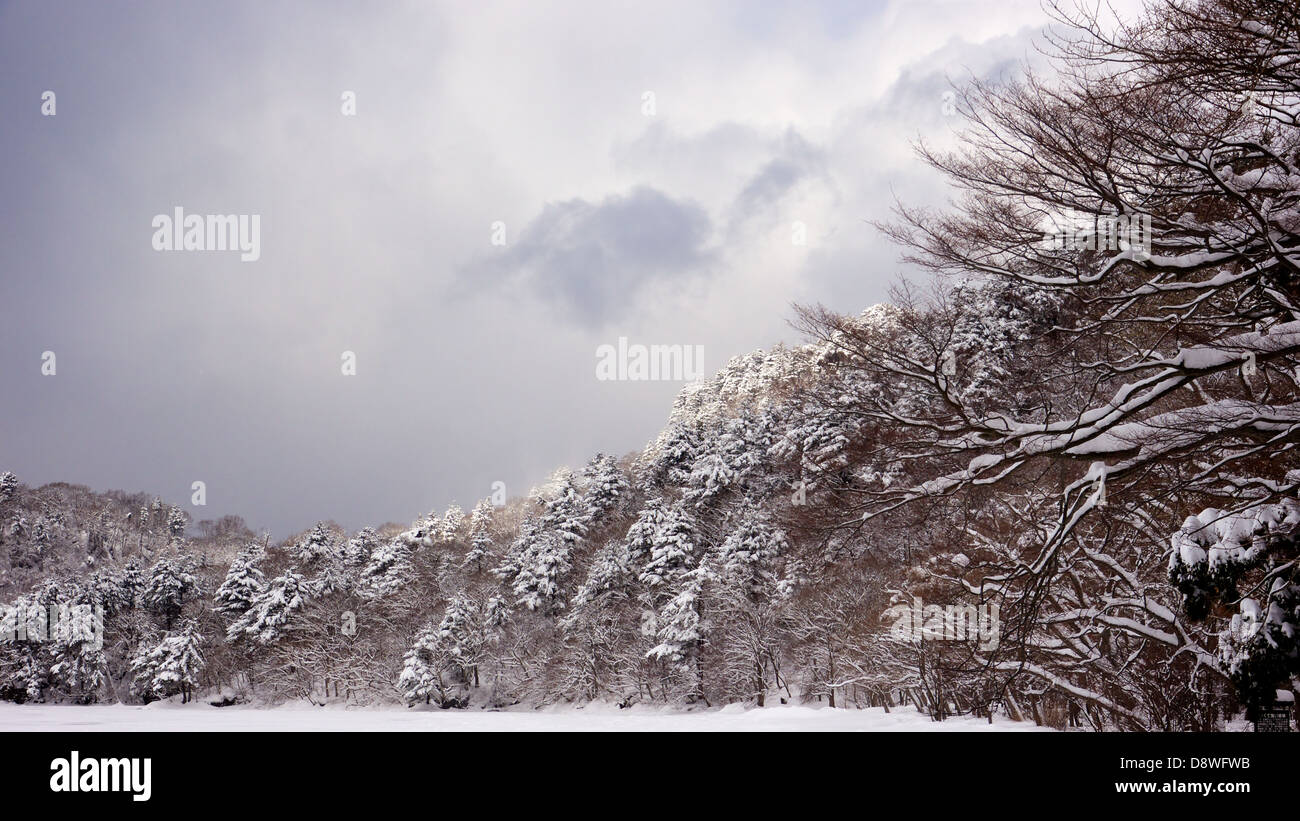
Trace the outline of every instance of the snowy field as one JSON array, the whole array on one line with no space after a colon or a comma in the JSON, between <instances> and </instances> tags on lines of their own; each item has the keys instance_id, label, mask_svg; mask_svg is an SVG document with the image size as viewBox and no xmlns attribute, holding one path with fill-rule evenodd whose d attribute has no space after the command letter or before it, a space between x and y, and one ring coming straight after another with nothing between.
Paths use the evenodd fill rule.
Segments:
<instances>
[{"instance_id":1,"label":"snowy field","mask_svg":"<svg viewBox=\"0 0 1300 821\"><path fill-rule=\"evenodd\" d=\"M620 710L613 706L593 705L580 709L568 707L537 710L483 711L319 708L300 703L273 708L228 707L218 708L201 703L188 705L155 704L147 707L122 705L0 705L0 732L31 731L444 731L918 731L1027 731L1044 730L1030 723L966 718L935 722L907 707L886 714L883 709L852 710L791 706L746 709L736 705L720 709L687 712L644 708Z\"/></svg>"}]
</instances>

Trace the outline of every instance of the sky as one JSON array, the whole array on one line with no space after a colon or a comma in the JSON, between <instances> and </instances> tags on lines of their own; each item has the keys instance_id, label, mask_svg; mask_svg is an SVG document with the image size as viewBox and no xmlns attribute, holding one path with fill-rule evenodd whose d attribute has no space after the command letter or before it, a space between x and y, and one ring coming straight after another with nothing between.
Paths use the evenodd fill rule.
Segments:
<instances>
[{"instance_id":1,"label":"sky","mask_svg":"<svg viewBox=\"0 0 1300 821\"><path fill-rule=\"evenodd\" d=\"M882 300L907 269L870 221L887 218L895 200L938 205L949 195L942 180L913 156L913 141L950 142L959 125L944 96L967 77L1013 77L1034 52L1046 16L1036 1L790 2L473 2L0 3L0 466L31 486L58 481L154 494L185 507L196 521L233 513L281 538L327 518L353 529L477 502L498 482L520 496L561 465L580 466L597 452L637 452L661 429L682 382L597 380L596 349L610 343L702 346L706 373L753 349L802 341L789 325L794 304L821 304L852 314ZM155 217L184 213L258 216L259 258L218 250L157 250ZM206 506L191 505L193 482L204 482Z\"/></svg>"}]
</instances>

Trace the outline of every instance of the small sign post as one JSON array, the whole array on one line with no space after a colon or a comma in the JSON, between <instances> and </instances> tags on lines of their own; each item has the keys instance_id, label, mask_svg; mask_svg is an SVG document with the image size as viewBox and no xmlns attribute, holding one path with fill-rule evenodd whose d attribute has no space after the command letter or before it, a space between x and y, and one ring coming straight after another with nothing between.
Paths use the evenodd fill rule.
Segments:
<instances>
[{"instance_id":1,"label":"small sign post","mask_svg":"<svg viewBox=\"0 0 1300 821\"><path fill-rule=\"evenodd\" d=\"M1290 705L1278 706L1260 707L1255 724L1255 732L1291 732L1291 716L1293 709Z\"/></svg>"}]
</instances>

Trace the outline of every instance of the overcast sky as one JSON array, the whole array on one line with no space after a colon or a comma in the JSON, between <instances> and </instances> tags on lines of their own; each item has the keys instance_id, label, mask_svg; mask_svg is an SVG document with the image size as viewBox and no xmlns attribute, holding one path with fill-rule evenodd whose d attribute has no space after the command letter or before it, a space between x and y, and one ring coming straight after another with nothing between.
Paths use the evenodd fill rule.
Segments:
<instances>
[{"instance_id":1,"label":"overcast sky","mask_svg":"<svg viewBox=\"0 0 1300 821\"><path fill-rule=\"evenodd\" d=\"M910 139L946 140L957 123L943 112L949 78L1017 72L1046 18L1036 2L811 2L475 3L16 3L0 5L0 465L31 485L60 481L158 494L207 519L233 512L280 537L329 517L351 528L412 518L455 501L468 508L500 480L517 496L561 464L579 465L596 452L638 451L662 426L681 383L597 381L595 348L617 342L702 345L709 373L739 353L798 338L788 326L791 303L822 303L852 313L880 300L904 269L868 222L886 215L895 195L915 203L943 199L942 183L911 155ZM179 206L188 213L261 215L261 259L242 263L237 253L154 251L152 219ZM189 507L191 482L207 483L207 508ZM356 376L341 374L341 352L356 352ZM57 375L41 375L43 351L56 353ZM343 92L356 93L356 117L342 114ZM55 116L41 115L44 91L55 92ZM808 226L805 246L791 242L795 221ZM492 244L494 222L505 223L505 246Z\"/></svg>"}]
</instances>

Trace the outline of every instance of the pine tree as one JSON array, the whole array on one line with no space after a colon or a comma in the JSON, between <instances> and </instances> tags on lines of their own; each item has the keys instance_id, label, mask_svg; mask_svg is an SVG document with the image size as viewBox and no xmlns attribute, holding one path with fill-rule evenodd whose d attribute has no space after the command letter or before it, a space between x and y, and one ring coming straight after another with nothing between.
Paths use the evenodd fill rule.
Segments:
<instances>
[{"instance_id":1,"label":"pine tree","mask_svg":"<svg viewBox=\"0 0 1300 821\"><path fill-rule=\"evenodd\" d=\"M700 449L699 455L693 464L687 482L686 498L698 509L714 503L729 490L735 488L746 490L752 478L760 474L767 458L767 452L773 440L770 417L748 411L722 424L722 433Z\"/></svg>"},{"instance_id":2,"label":"pine tree","mask_svg":"<svg viewBox=\"0 0 1300 821\"><path fill-rule=\"evenodd\" d=\"M52 555L54 540L51 524L45 515L37 515L28 527L26 520L20 517L16 521L12 531L20 540L11 550L11 562L15 567L34 567L39 570L43 570L45 561ZM25 545L21 542L25 536Z\"/></svg>"},{"instance_id":3,"label":"pine tree","mask_svg":"<svg viewBox=\"0 0 1300 821\"><path fill-rule=\"evenodd\" d=\"M545 500L541 524L542 529L553 533L562 541L570 545L576 544L585 534L589 526L589 521L585 504L579 486L579 478L565 471L553 496Z\"/></svg>"},{"instance_id":4,"label":"pine tree","mask_svg":"<svg viewBox=\"0 0 1300 821\"><path fill-rule=\"evenodd\" d=\"M516 535L500 564L490 572L506 583L512 583L520 572L525 555L529 553L533 545L540 536L540 526L538 520L530 515L521 522Z\"/></svg>"},{"instance_id":5,"label":"pine tree","mask_svg":"<svg viewBox=\"0 0 1300 821\"><path fill-rule=\"evenodd\" d=\"M192 564L171 557L163 556L151 567L147 584L142 593L141 600L145 608L165 618L166 628L170 629L175 618L181 613L188 598L198 591L198 582L192 571Z\"/></svg>"},{"instance_id":6,"label":"pine tree","mask_svg":"<svg viewBox=\"0 0 1300 821\"><path fill-rule=\"evenodd\" d=\"M478 668L485 639L477 603L464 594L456 594L448 604L438 628L437 636L441 647L449 660L462 669L462 677L468 682L472 678L476 687L478 682Z\"/></svg>"},{"instance_id":7,"label":"pine tree","mask_svg":"<svg viewBox=\"0 0 1300 821\"><path fill-rule=\"evenodd\" d=\"M626 497L629 487L627 479L616 460L602 453L598 453L589 463L583 472L586 483L584 516L588 523L596 523L617 510L620 504Z\"/></svg>"},{"instance_id":8,"label":"pine tree","mask_svg":"<svg viewBox=\"0 0 1300 821\"><path fill-rule=\"evenodd\" d=\"M658 643L646 653L649 658L668 662L686 683L687 701L704 699L701 650L706 634L702 612L706 586L714 577L706 564L682 575L677 591L658 614L656 636Z\"/></svg>"},{"instance_id":9,"label":"pine tree","mask_svg":"<svg viewBox=\"0 0 1300 821\"><path fill-rule=\"evenodd\" d=\"M1236 611L1219 636L1220 664L1236 688L1250 720L1255 720L1260 708L1274 704L1278 692L1289 690L1300 671L1300 569L1300 500L1286 496L1276 503L1255 506L1237 513L1211 508L1187 519L1182 528L1173 535L1168 570L1169 582L1182 594L1183 608L1193 621L1206 621L1213 612ZM1288 472L1288 483L1300 482L1300 471Z\"/></svg>"},{"instance_id":10,"label":"pine tree","mask_svg":"<svg viewBox=\"0 0 1300 821\"><path fill-rule=\"evenodd\" d=\"M640 566L649 560L659 529L666 518L665 505L660 497L652 497L647 501L639 512L636 519L628 529L625 540L628 550L629 561Z\"/></svg>"},{"instance_id":11,"label":"pine tree","mask_svg":"<svg viewBox=\"0 0 1300 821\"><path fill-rule=\"evenodd\" d=\"M33 591L18 598L12 607L0 606L0 631L4 640L0 642L0 698L18 703L46 701L50 660L49 645L47 641L48 621L47 597L39 591Z\"/></svg>"},{"instance_id":12,"label":"pine tree","mask_svg":"<svg viewBox=\"0 0 1300 821\"><path fill-rule=\"evenodd\" d=\"M130 664L134 677L133 690L147 701L162 699L178 694L182 695L182 703L189 702L205 663L200 647L204 640L194 620L186 619L172 632L168 632L158 644L151 648L143 647Z\"/></svg>"},{"instance_id":13,"label":"pine tree","mask_svg":"<svg viewBox=\"0 0 1300 821\"><path fill-rule=\"evenodd\" d=\"M688 482L690 467L699 455L704 436L699 420L684 421L675 420L666 427L657 440L647 451L645 462L647 478L651 486L682 485Z\"/></svg>"},{"instance_id":14,"label":"pine tree","mask_svg":"<svg viewBox=\"0 0 1300 821\"><path fill-rule=\"evenodd\" d=\"M314 553L313 563L318 571L309 584L313 597L322 598L338 593L349 593L354 591L361 582L361 575L379 546L378 536L373 529L366 527L340 547L332 542L326 551Z\"/></svg>"},{"instance_id":15,"label":"pine tree","mask_svg":"<svg viewBox=\"0 0 1300 821\"><path fill-rule=\"evenodd\" d=\"M18 479L14 473L6 471L0 475L0 504L7 502L15 497L18 489Z\"/></svg>"},{"instance_id":16,"label":"pine tree","mask_svg":"<svg viewBox=\"0 0 1300 821\"><path fill-rule=\"evenodd\" d=\"M490 596L484 606L484 615L483 620L485 635L489 643L495 643L501 636L510 619L510 610L509 605L505 597L498 595Z\"/></svg>"},{"instance_id":17,"label":"pine tree","mask_svg":"<svg viewBox=\"0 0 1300 821\"><path fill-rule=\"evenodd\" d=\"M711 576L707 566L702 566L683 575L679 588L664 607L657 621L659 643L647 653L648 657L668 660L678 664L684 664L689 660L704 637L701 621L700 607L704 586Z\"/></svg>"},{"instance_id":18,"label":"pine tree","mask_svg":"<svg viewBox=\"0 0 1300 821\"><path fill-rule=\"evenodd\" d=\"M666 510L662 521L652 535L649 550L649 558L639 575L639 580L648 587L654 589L674 586L684 574L694 568L698 555L695 532L696 523L693 517L678 505Z\"/></svg>"},{"instance_id":19,"label":"pine tree","mask_svg":"<svg viewBox=\"0 0 1300 821\"><path fill-rule=\"evenodd\" d=\"M378 547L380 542L376 531L370 527L365 527L347 542L343 554L343 558L347 567L359 571L367 565L374 550Z\"/></svg>"},{"instance_id":20,"label":"pine tree","mask_svg":"<svg viewBox=\"0 0 1300 821\"><path fill-rule=\"evenodd\" d=\"M185 512L180 509L175 507L170 507L168 514L168 523L167 521L168 532L172 543L177 544L183 541L189 517Z\"/></svg>"},{"instance_id":21,"label":"pine tree","mask_svg":"<svg viewBox=\"0 0 1300 821\"><path fill-rule=\"evenodd\" d=\"M310 597L310 588L303 576L291 570L287 570L282 574L272 579L266 589L239 618L230 625L227 631L227 641L234 641L242 637L260 645L268 645L276 642L293 628L292 620L303 608Z\"/></svg>"},{"instance_id":22,"label":"pine tree","mask_svg":"<svg viewBox=\"0 0 1300 821\"><path fill-rule=\"evenodd\" d=\"M360 579L366 595L377 598L387 597L407 588L414 577L414 567L412 561L415 545L419 544L422 537L421 531L405 531L390 541L375 548L360 575Z\"/></svg>"},{"instance_id":23,"label":"pine tree","mask_svg":"<svg viewBox=\"0 0 1300 821\"><path fill-rule=\"evenodd\" d=\"M48 664L45 659L42 646L36 642L20 642L10 647L0 647L4 652L4 664L0 666L0 698L20 704L25 703L39 703L45 701L45 692L48 685Z\"/></svg>"},{"instance_id":24,"label":"pine tree","mask_svg":"<svg viewBox=\"0 0 1300 821\"><path fill-rule=\"evenodd\" d=\"M790 546L785 532L772 525L769 519L758 507L750 505L744 510L737 525L727 537L720 548L723 575L747 595L755 598L772 594L776 583L776 576L773 569L773 562Z\"/></svg>"},{"instance_id":25,"label":"pine tree","mask_svg":"<svg viewBox=\"0 0 1300 821\"><path fill-rule=\"evenodd\" d=\"M571 548L570 543L553 533L544 532L533 542L521 558L520 569L511 586L518 602L530 610L539 610L545 613L551 613L564 608L562 585L571 568L570 556Z\"/></svg>"},{"instance_id":26,"label":"pine tree","mask_svg":"<svg viewBox=\"0 0 1300 821\"><path fill-rule=\"evenodd\" d=\"M264 575L258 566L265 555L261 545L257 543L252 543L239 552L233 560L223 582L218 589L214 597L215 609L231 618L243 615L266 590Z\"/></svg>"},{"instance_id":27,"label":"pine tree","mask_svg":"<svg viewBox=\"0 0 1300 821\"><path fill-rule=\"evenodd\" d=\"M104 652L89 641L58 642L50 649L55 660L49 669L49 683L76 703L89 704L97 701L100 689L106 682L106 660Z\"/></svg>"},{"instance_id":28,"label":"pine tree","mask_svg":"<svg viewBox=\"0 0 1300 821\"><path fill-rule=\"evenodd\" d=\"M443 694L442 682L439 672L440 641L438 637L438 628L428 625L418 633L413 645L404 656L402 669L397 682L397 688L407 705L414 705L422 701L427 704L435 698L441 701Z\"/></svg>"},{"instance_id":29,"label":"pine tree","mask_svg":"<svg viewBox=\"0 0 1300 821\"><path fill-rule=\"evenodd\" d=\"M78 602L100 606L105 617L111 617L132 607L133 603L124 588L121 574L107 571L95 571L88 580L83 600Z\"/></svg>"},{"instance_id":30,"label":"pine tree","mask_svg":"<svg viewBox=\"0 0 1300 821\"><path fill-rule=\"evenodd\" d=\"M481 573L490 566L493 549L493 540L491 531L494 509L490 501L485 499L479 502L473 510L470 519L468 539L470 543L470 549L462 562L462 569L471 574Z\"/></svg>"},{"instance_id":31,"label":"pine tree","mask_svg":"<svg viewBox=\"0 0 1300 821\"><path fill-rule=\"evenodd\" d=\"M692 501L698 509L723 492L736 481L736 473L731 467L723 453L709 452L697 459L693 465L688 480L687 498Z\"/></svg>"},{"instance_id":32,"label":"pine tree","mask_svg":"<svg viewBox=\"0 0 1300 821\"><path fill-rule=\"evenodd\" d=\"M297 562L304 567L312 567L333 555L336 549L333 532L325 522L319 522L308 533L294 548L294 555Z\"/></svg>"},{"instance_id":33,"label":"pine tree","mask_svg":"<svg viewBox=\"0 0 1300 821\"><path fill-rule=\"evenodd\" d=\"M322 562L319 572L307 583L311 598L324 598L337 593L345 593L352 590L357 580L358 574L346 567L340 559L341 557Z\"/></svg>"},{"instance_id":34,"label":"pine tree","mask_svg":"<svg viewBox=\"0 0 1300 821\"><path fill-rule=\"evenodd\" d=\"M544 510L536 531L518 554L518 572L513 576L512 589L519 603L531 610L538 610L546 614L553 614L565 608L566 585L572 565L574 551L588 530L587 512L574 475L566 473L561 476L554 494L543 502Z\"/></svg>"},{"instance_id":35,"label":"pine tree","mask_svg":"<svg viewBox=\"0 0 1300 821\"><path fill-rule=\"evenodd\" d=\"M628 545L624 542L615 540L605 545L596 555L591 564L586 578L573 597L573 608L579 610L607 595L627 595L636 575L632 572Z\"/></svg>"},{"instance_id":36,"label":"pine tree","mask_svg":"<svg viewBox=\"0 0 1300 821\"><path fill-rule=\"evenodd\" d=\"M120 591L119 595L125 609L133 609L142 604L142 597L147 581L137 560L133 558L128 561L124 567L119 580Z\"/></svg>"},{"instance_id":37,"label":"pine tree","mask_svg":"<svg viewBox=\"0 0 1300 821\"><path fill-rule=\"evenodd\" d=\"M444 543L456 542L465 520L465 515L461 507L453 503L444 514L439 524L437 534L437 540Z\"/></svg>"}]
</instances>

